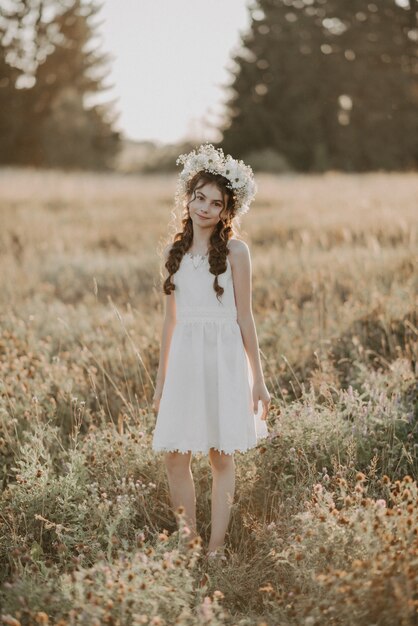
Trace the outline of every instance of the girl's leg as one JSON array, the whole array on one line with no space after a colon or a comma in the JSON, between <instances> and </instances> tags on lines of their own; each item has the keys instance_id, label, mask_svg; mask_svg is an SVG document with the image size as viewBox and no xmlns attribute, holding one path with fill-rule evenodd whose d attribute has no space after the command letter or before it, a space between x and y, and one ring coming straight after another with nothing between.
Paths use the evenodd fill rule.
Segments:
<instances>
[{"instance_id":1,"label":"girl's leg","mask_svg":"<svg viewBox=\"0 0 418 626\"><path fill-rule=\"evenodd\" d=\"M208 551L212 551L219 547L223 546L228 525L235 492L235 467L234 456L225 454L211 448L209 452L209 457L212 470L212 492L211 511L212 515L211 528L211 535L208 547Z\"/></svg>"},{"instance_id":2,"label":"girl's leg","mask_svg":"<svg viewBox=\"0 0 418 626\"><path fill-rule=\"evenodd\" d=\"M195 488L191 468L191 453L167 452L164 456L166 470L173 510L174 512L179 506L183 506L185 510L185 519L191 531L190 540L198 536L196 528L196 511Z\"/></svg>"}]
</instances>

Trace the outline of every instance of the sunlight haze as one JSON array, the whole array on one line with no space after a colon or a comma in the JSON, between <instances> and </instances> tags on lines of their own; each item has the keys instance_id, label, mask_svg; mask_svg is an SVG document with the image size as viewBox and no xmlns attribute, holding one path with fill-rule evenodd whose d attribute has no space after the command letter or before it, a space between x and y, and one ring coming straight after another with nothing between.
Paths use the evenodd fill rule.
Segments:
<instances>
[{"instance_id":1,"label":"sunlight haze","mask_svg":"<svg viewBox=\"0 0 418 626\"><path fill-rule=\"evenodd\" d=\"M155 140L163 142L175 142L192 136L202 139L215 139L212 129L204 130L203 118L216 125L223 110L222 104L226 95L222 85L230 81L230 74L227 69L230 62L231 52L239 46L240 36L249 26L248 2L244 0L214 0L210 2L183 0L146 2L139 0L105 0L102 8L94 20L103 22L98 30L102 36L101 51L110 53L113 58L107 83L113 86L101 96L106 101L116 99L115 110L120 113L116 126L127 138L139 140Z\"/></svg>"}]
</instances>

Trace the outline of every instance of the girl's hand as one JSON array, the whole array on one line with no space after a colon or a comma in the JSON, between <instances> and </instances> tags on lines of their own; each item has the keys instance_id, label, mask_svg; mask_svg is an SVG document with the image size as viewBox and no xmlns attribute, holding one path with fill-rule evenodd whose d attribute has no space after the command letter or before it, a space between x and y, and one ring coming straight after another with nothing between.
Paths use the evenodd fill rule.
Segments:
<instances>
[{"instance_id":1,"label":"girl's hand","mask_svg":"<svg viewBox=\"0 0 418 626\"><path fill-rule=\"evenodd\" d=\"M157 381L156 384L153 399L153 409L157 414L159 410L160 401L162 394L164 383L164 381Z\"/></svg>"},{"instance_id":2,"label":"girl's hand","mask_svg":"<svg viewBox=\"0 0 418 626\"><path fill-rule=\"evenodd\" d=\"M271 398L268 390L264 382L265 381L258 381L253 384L253 393L252 391L254 415L258 410L258 403L261 399L263 406L263 412L261 416L260 416L262 420L266 420L271 401Z\"/></svg>"}]
</instances>

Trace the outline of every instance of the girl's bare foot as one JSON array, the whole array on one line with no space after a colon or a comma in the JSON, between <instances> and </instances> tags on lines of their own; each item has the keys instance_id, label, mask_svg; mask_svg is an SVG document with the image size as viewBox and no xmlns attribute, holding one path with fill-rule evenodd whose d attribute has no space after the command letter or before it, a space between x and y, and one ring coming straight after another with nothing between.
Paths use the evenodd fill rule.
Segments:
<instances>
[{"instance_id":1,"label":"girl's bare foot","mask_svg":"<svg viewBox=\"0 0 418 626\"><path fill-rule=\"evenodd\" d=\"M220 546L214 550L207 550L206 555L207 561L211 563L215 563L226 562L227 558L225 552L225 548L224 546Z\"/></svg>"}]
</instances>

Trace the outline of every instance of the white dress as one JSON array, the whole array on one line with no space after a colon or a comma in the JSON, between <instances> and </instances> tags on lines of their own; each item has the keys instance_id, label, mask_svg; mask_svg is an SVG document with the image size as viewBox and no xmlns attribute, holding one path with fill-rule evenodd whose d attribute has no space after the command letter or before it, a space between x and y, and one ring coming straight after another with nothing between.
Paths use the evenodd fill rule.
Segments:
<instances>
[{"instance_id":1,"label":"white dress","mask_svg":"<svg viewBox=\"0 0 418 626\"><path fill-rule=\"evenodd\" d=\"M152 450L157 451L171 451L201 453L207 454L211 447L228 454L238 451L243 452L256 446L258 441L268 435L267 423L260 418L263 407L259 400L257 415L253 412L252 391L253 376L237 319L231 265L227 257L227 271L217 277L224 290L219 302L213 287L214 275L210 273L208 256L184 254L178 271L171 277L175 285L176 321L169 350L165 379L152 441Z\"/></svg>"}]
</instances>

